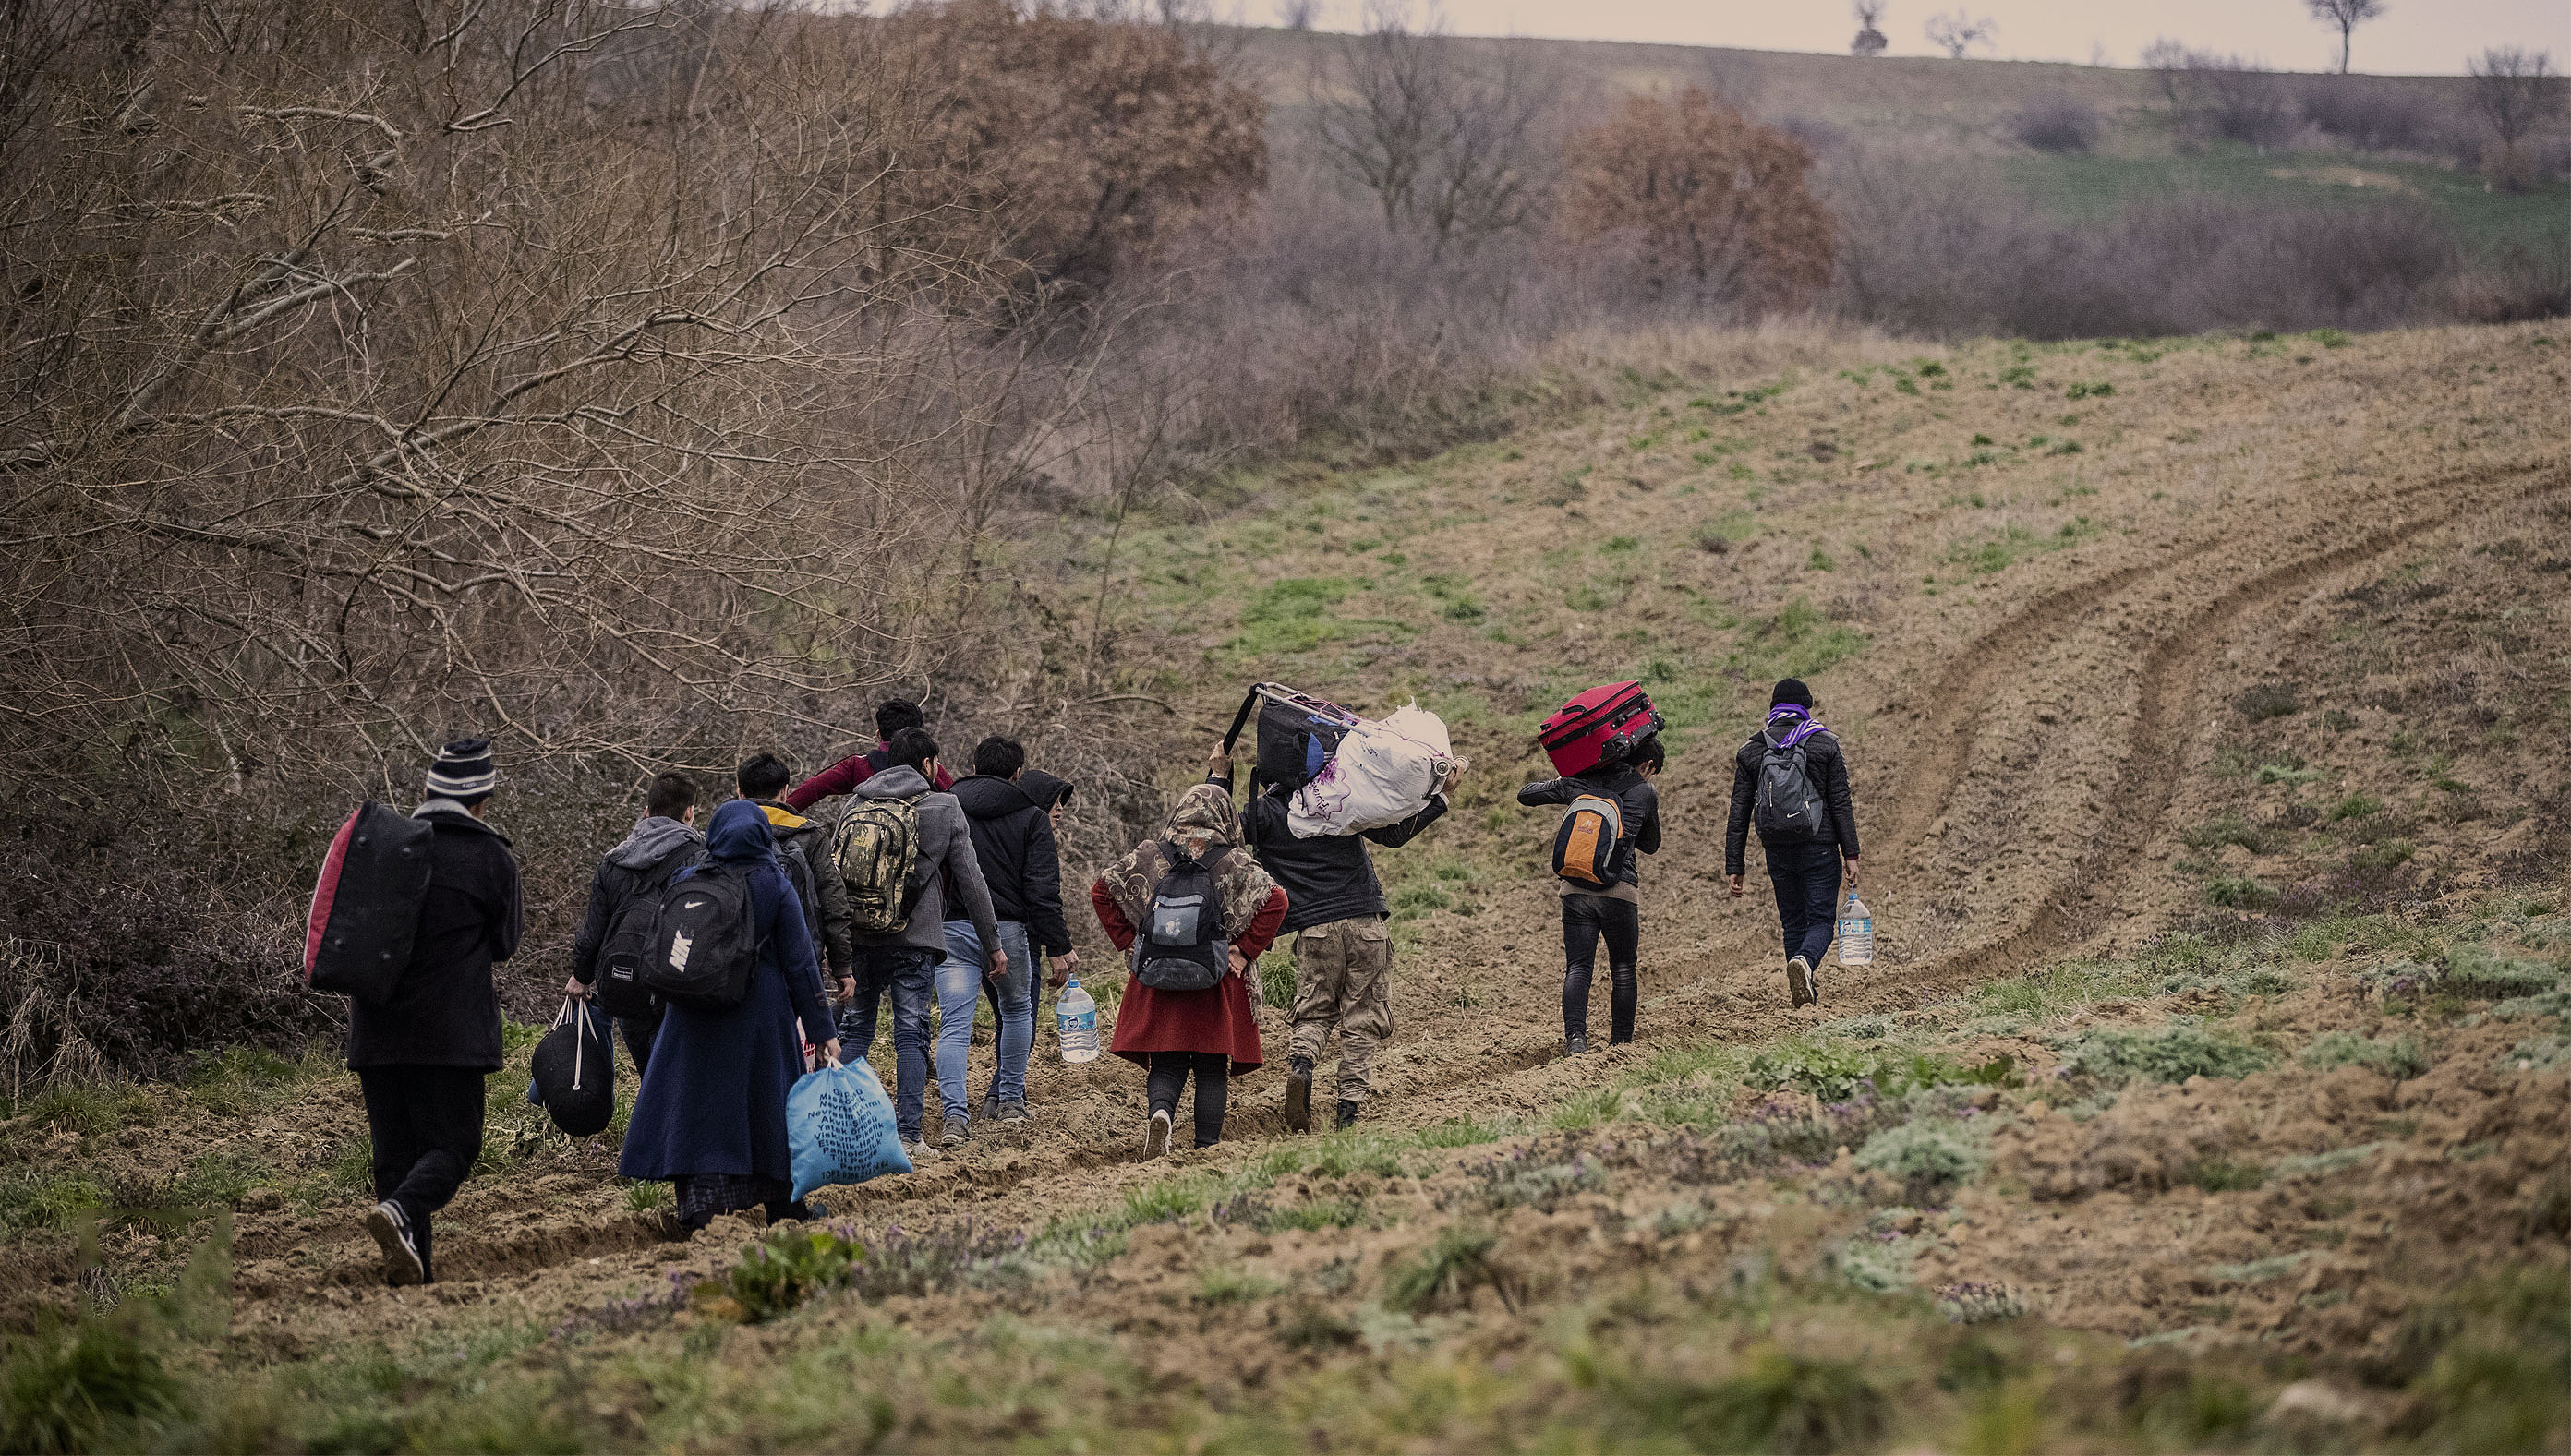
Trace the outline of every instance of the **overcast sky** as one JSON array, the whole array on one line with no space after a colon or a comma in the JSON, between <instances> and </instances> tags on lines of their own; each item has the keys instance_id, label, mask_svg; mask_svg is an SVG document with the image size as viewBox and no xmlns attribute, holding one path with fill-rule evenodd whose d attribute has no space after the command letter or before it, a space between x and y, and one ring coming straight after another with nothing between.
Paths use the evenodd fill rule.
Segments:
<instances>
[{"instance_id":1,"label":"overcast sky","mask_svg":"<svg viewBox=\"0 0 2571 1456\"><path fill-rule=\"evenodd\" d=\"M1970 0L1971 13L1998 21L1997 58L2089 62L2095 54L2112 65L2131 67L2151 40L2166 35L2199 47L2254 56L2281 70L2336 69L2336 30L2311 19L2305 0L2143 0L2122 4L2090 0ZM1827 52L1843 52L1855 29L1846 0L1723 0L1694 4L1667 0L1442 0L1449 29L1463 35L1520 35ZM2512 44L2550 50L2558 68L2571 64L2571 0L2390 0L2383 15L2357 28L2353 69L2369 72L2455 74L2484 47ZM1883 24L1893 55L1933 55L1920 30L1930 15L1954 8L1954 0L1892 0ZM1364 0L1324 0L1320 23L1326 29L1354 29ZM1253 23L1271 23L1274 0L1242 0Z\"/></svg>"}]
</instances>

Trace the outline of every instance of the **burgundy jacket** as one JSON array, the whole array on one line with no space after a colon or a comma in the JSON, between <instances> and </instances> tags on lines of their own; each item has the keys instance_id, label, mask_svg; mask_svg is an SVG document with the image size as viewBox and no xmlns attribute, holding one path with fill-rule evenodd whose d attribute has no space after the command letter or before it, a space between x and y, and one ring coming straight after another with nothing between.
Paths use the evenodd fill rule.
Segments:
<instances>
[{"instance_id":1,"label":"burgundy jacket","mask_svg":"<svg viewBox=\"0 0 2571 1456\"><path fill-rule=\"evenodd\" d=\"M874 755L888 751L888 743L879 740L874 749L845 757L811 776L784 795L783 803L799 813L821 798L847 793L871 776L881 765L874 761ZM955 779L941 762L932 781L932 787L939 792L951 791Z\"/></svg>"}]
</instances>

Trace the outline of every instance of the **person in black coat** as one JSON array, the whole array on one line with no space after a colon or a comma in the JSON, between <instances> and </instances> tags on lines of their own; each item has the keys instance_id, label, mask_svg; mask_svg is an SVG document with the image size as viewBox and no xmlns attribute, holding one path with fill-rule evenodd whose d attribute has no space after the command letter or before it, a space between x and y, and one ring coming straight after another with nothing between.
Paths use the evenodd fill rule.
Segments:
<instances>
[{"instance_id":1,"label":"person in black coat","mask_svg":"<svg viewBox=\"0 0 2571 1456\"><path fill-rule=\"evenodd\" d=\"M1618 803L1622 834L1610 861L1610 882L1603 890L1559 879L1566 960L1563 1000L1566 1056L1587 1052L1586 1021L1599 942L1605 940L1611 968L1611 1045L1632 1042L1639 994L1639 854L1656 854L1663 837L1657 793L1652 781L1665 763L1666 751L1657 734L1635 744L1623 758L1597 764L1570 776L1526 784L1517 795L1521 805L1567 805L1584 794L1611 797Z\"/></svg>"},{"instance_id":2,"label":"person in black coat","mask_svg":"<svg viewBox=\"0 0 2571 1456\"><path fill-rule=\"evenodd\" d=\"M685 773L663 772L655 776L646 791L644 816L602 860L595 873L587 906L573 943L571 975L564 988L567 995L585 1001L593 995L610 939L625 932L618 952L639 951L637 932L647 939L652 906L671 878L702 856L705 840L695 828L698 787ZM656 1001L648 1012L614 1017L639 1076L647 1070L652 1044L663 1018L663 1009Z\"/></svg>"},{"instance_id":3,"label":"person in black coat","mask_svg":"<svg viewBox=\"0 0 2571 1456\"><path fill-rule=\"evenodd\" d=\"M346 1063L359 1077L371 1138L374 1205L366 1223L382 1250L387 1278L397 1286L434 1278L430 1216L450 1201L482 1150L485 1076L502 1066L501 1017L492 966L515 953L523 930L519 871L507 838L483 821L497 778L488 739L449 742L427 774L425 796L413 816L431 823L430 876L408 965L384 1001L351 998Z\"/></svg>"},{"instance_id":4,"label":"person in black coat","mask_svg":"<svg viewBox=\"0 0 2571 1456\"><path fill-rule=\"evenodd\" d=\"M1785 679L1775 685L1768 723L1737 749L1726 844L1726 869L1732 898L1745 895L1747 837L1754 820L1764 767L1771 750L1800 749L1804 775L1819 802L1817 821L1808 831L1760 832L1763 851L1779 905L1790 995L1796 1007L1818 1004L1818 970L1834 935L1842 876L1851 891L1857 882L1860 849L1846 765L1837 737L1817 722L1810 692L1799 679Z\"/></svg>"},{"instance_id":5,"label":"person in black coat","mask_svg":"<svg viewBox=\"0 0 2571 1456\"><path fill-rule=\"evenodd\" d=\"M771 1220L808 1215L791 1194L792 1172L785 1113L788 1093L803 1071L802 1030L828 1031L819 966L798 896L777 864L773 835L762 806L737 798L720 806L708 827L708 861L747 876L758 943L756 964L743 1002L721 1010L670 1004L635 1101L618 1168L624 1178L675 1182L679 1222L695 1229L721 1213L764 1204ZM832 1036L818 1045L822 1059L835 1063L840 1043ZM677 882L708 870L702 864L683 871Z\"/></svg>"},{"instance_id":6,"label":"person in black coat","mask_svg":"<svg viewBox=\"0 0 2571 1456\"><path fill-rule=\"evenodd\" d=\"M995 1069L979 1114L984 1121L1027 1121L1025 1074L1034 1039L1037 945L1052 964L1051 984L1060 987L1078 963L1061 903L1059 852L1053 825L1074 793L1071 783L1027 765L1023 744L994 734L975 746L973 774L955 781L952 791L964 815L974 856L986 885L1007 968L997 976L984 974L985 953L962 896L945 897L947 957L936 972L941 1023L934 1058L948 1143L968 1124L967 1062L977 988L990 999L995 1017Z\"/></svg>"}]
</instances>

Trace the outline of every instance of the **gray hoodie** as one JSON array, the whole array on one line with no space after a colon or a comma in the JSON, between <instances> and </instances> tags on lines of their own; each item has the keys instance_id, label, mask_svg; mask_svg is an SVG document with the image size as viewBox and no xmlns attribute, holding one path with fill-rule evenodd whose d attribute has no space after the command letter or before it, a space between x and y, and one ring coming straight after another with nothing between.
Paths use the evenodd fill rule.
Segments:
<instances>
[{"instance_id":1,"label":"gray hoodie","mask_svg":"<svg viewBox=\"0 0 2571 1456\"><path fill-rule=\"evenodd\" d=\"M913 882L922 886L902 931L891 935L854 934L853 941L859 948L904 945L944 951L947 894L959 895L965 914L952 917L972 920L988 955L1000 947L992 903L971 841L968 820L953 793L932 791L926 778L914 766L896 765L876 772L850 791L859 798L917 798L919 854Z\"/></svg>"},{"instance_id":2,"label":"gray hoodie","mask_svg":"<svg viewBox=\"0 0 2571 1456\"><path fill-rule=\"evenodd\" d=\"M627 837L608 852L597 870L583 921L574 938L572 971L582 983L595 984L599 952L627 905L639 894L656 892L676 869L694 863L703 851L704 839L700 832L677 819L649 815L639 820Z\"/></svg>"}]
</instances>

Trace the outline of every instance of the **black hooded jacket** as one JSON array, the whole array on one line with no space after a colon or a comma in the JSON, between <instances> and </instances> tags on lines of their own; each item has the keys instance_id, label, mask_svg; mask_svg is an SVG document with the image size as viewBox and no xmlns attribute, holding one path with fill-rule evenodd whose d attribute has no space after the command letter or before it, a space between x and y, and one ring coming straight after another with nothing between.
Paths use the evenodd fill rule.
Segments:
<instances>
[{"instance_id":1,"label":"black hooded jacket","mask_svg":"<svg viewBox=\"0 0 2571 1456\"><path fill-rule=\"evenodd\" d=\"M951 791L964 811L975 856L987 886L995 919L1024 923L1044 955L1057 958L1073 949L1061 901L1059 855L1049 816L1052 806L1070 792L1070 784L1041 770L1027 769L1015 780L980 773L956 780ZM957 920L966 918L960 897L948 896L947 905Z\"/></svg>"},{"instance_id":2,"label":"black hooded jacket","mask_svg":"<svg viewBox=\"0 0 2571 1456\"><path fill-rule=\"evenodd\" d=\"M1819 792L1826 811L1822 829L1803 842L1838 844L1843 859L1859 859L1859 843L1845 761L1836 735L1824 728L1803 740L1805 771L1815 791ZM1726 874L1734 875L1746 873L1746 846L1766 752L1772 739L1768 728L1751 735L1736 752L1736 768L1726 840ZM1770 838L1762 834L1763 848Z\"/></svg>"},{"instance_id":3,"label":"black hooded jacket","mask_svg":"<svg viewBox=\"0 0 2571 1456\"><path fill-rule=\"evenodd\" d=\"M431 872L409 963L385 1002L350 999L347 1065L353 1069L397 1065L428 1065L493 1071L503 1066L501 1017L492 967L515 952L523 931L519 869L506 837L457 806L442 802L415 815L435 826L430 851Z\"/></svg>"}]
</instances>

